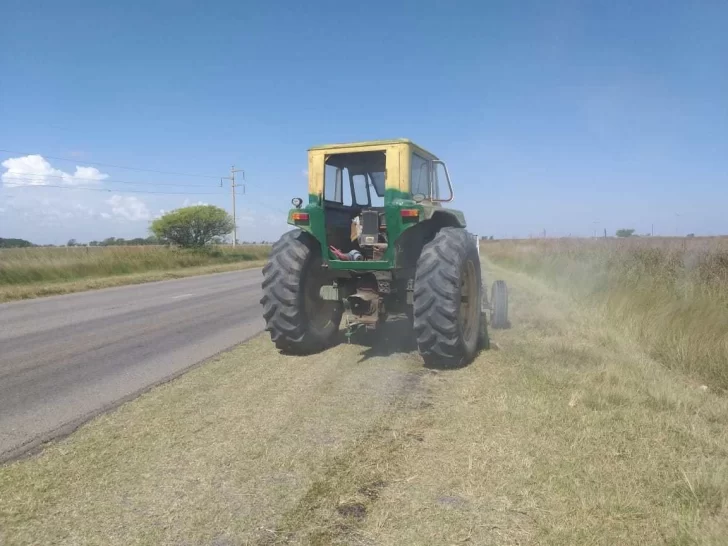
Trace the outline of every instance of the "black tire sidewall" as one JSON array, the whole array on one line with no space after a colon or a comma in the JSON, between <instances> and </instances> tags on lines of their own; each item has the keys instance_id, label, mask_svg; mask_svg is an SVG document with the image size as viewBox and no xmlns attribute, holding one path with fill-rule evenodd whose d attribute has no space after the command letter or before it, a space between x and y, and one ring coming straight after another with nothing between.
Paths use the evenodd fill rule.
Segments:
<instances>
[{"instance_id":1,"label":"black tire sidewall","mask_svg":"<svg viewBox=\"0 0 728 546\"><path fill-rule=\"evenodd\" d=\"M310 275L320 272L321 264L320 248L315 239L304 232L301 233L305 236L298 239L308 247L309 252L299 275L299 283L298 304L302 311L304 326L307 335L315 339L318 344L325 345L329 344L339 328L342 314L343 314L343 306L341 303L335 304L332 302L330 311L331 319L324 328L318 328L314 320L309 315L305 305L306 289L306 285ZM302 239L310 239L310 241L302 241Z\"/></svg>"},{"instance_id":2,"label":"black tire sidewall","mask_svg":"<svg viewBox=\"0 0 728 546\"><path fill-rule=\"evenodd\" d=\"M480 261L476 246L464 228L442 228L422 250L415 277L414 325L420 352L427 364L458 367L466 364L475 356L482 338L481 328L482 314L482 291ZM477 311L473 313L472 334L466 339L460 320L462 292L462 277L468 263L472 263L475 275L474 286L476 293L471 297Z\"/></svg>"},{"instance_id":3,"label":"black tire sidewall","mask_svg":"<svg viewBox=\"0 0 728 546\"><path fill-rule=\"evenodd\" d=\"M476 276L475 285L477 293L477 297L471 297L473 304L477 304L477 313L474 312L476 323L472 328L473 332L470 339L465 339L464 332L460 329L461 342L463 346L466 360L472 359L477 351L482 328L480 322L482 319L481 307L482 293L482 284L481 282L482 276L477 248L472 244L468 244L466 254L460 265L461 276L468 263L472 261Z\"/></svg>"},{"instance_id":4,"label":"black tire sidewall","mask_svg":"<svg viewBox=\"0 0 728 546\"><path fill-rule=\"evenodd\" d=\"M314 268L320 268L321 250L317 240L311 234L299 229L294 229L284 234L273 246L268 264L264 268L263 295L261 302L264 307L264 318L266 322L266 330L271 331L271 337L279 349L294 354L310 354L320 351L330 345L339 329L343 308L341 303L331 305L327 313L329 320L325 327L317 328L309 315L306 305L305 292L308 275L318 273Z\"/></svg>"}]
</instances>

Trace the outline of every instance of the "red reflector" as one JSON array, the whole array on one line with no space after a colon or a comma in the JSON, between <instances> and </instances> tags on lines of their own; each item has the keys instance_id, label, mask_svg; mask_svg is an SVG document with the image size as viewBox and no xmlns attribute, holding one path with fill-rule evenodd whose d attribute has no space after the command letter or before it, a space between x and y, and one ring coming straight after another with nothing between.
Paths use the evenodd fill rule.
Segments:
<instances>
[{"instance_id":1,"label":"red reflector","mask_svg":"<svg viewBox=\"0 0 728 546\"><path fill-rule=\"evenodd\" d=\"M292 219L296 222L308 222L309 220L309 215L308 213L298 212L294 212L292 215Z\"/></svg>"},{"instance_id":2,"label":"red reflector","mask_svg":"<svg viewBox=\"0 0 728 546\"><path fill-rule=\"evenodd\" d=\"M419 215L419 210L417 209L401 209L401 217L404 218L417 218Z\"/></svg>"}]
</instances>

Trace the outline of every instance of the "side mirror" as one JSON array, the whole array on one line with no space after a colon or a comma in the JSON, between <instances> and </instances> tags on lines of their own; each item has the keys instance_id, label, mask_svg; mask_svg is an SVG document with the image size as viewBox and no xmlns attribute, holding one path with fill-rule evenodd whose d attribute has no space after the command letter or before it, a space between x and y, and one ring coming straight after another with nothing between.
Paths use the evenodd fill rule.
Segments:
<instances>
[{"instance_id":1,"label":"side mirror","mask_svg":"<svg viewBox=\"0 0 728 546\"><path fill-rule=\"evenodd\" d=\"M296 197L294 198L293 198L291 202L292 204L295 208L299 208L301 207L303 202L301 198Z\"/></svg>"}]
</instances>

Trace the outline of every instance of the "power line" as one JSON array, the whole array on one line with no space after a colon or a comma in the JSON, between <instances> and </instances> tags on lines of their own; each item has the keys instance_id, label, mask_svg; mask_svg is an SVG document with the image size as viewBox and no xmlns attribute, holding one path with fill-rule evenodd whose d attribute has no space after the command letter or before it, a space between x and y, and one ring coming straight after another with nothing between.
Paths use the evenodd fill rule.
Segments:
<instances>
[{"instance_id":1,"label":"power line","mask_svg":"<svg viewBox=\"0 0 728 546\"><path fill-rule=\"evenodd\" d=\"M98 191L110 193L136 193L166 195L221 195L221 193L215 192L164 192L136 190L130 190L111 188L95 188L83 186L68 186L56 185L34 184L19 184L6 182L0 187L15 188L54 188L67 190ZM288 211L283 208L272 205L247 196L249 201L256 205L260 206L279 213L285 214ZM236 197L243 194L235 192Z\"/></svg>"},{"instance_id":2,"label":"power line","mask_svg":"<svg viewBox=\"0 0 728 546\"><path fill-rule=\"evenodd\" d=\"M164 195L221 195L221 192L176 192L156 191L130 190L114 188L104 188L81 186L51 185L45 184L23 184L5 181L0 187L14 188L53 188L65 190L93 191L111 193L134 193ZM253 204L281 214L286 214L288 210L265 202L247 195L248 201ZM239 196L243 194L236 191L234 195ZM28 182L36 182L36 180L29 179ZM94 179L84 179L91 181L97 181ZM14 180L22 180L19 177ZM236 188L241 187L236 184ZM203 184L199 187L205 187ZM189 185L193 187L197 185ZM108 180L103 181L108 183Z\"/></svg>"},{"instance_id":3,"label":"power line","mask_svg":"<svg viewBox=\"0 0 728 546\"><path fill-rule=\"evenodd\" d=\"M67 190L100 191L100 192L117 193L135 193L150 194L173 195L222 195L218 192L164 192L154 191L132 190L109 188L96 188L81 186L71 186L39 184L19 184L9 183L5 182L2 187L15 188L55 188Z\"/></svg>"},{"instance_id":4,"label":"power line","mask_svg":"<svg viewBox=\"0 0 728 546\"><path fill-rule=\"evenodd\" d=\"M112 183L135 185L147 185L152 186L156 185L182 187L205 187L209 188L210 184L185 184L158 182L133 182L114 179L83 178L70 175L68 176L74 180L78 180L95 182ZM59 175L53 175L41 173L20 173L6 172L3 176L21 180L27 176L32 176L44 178L48 178L65 179L66 177Z\"/></svg>"},{"instance_id":5,"label":"power line","mask_svg":"<svg viewBox=\"0 0 728 546\"><path fill-rule=\"evenodd\" d=\"M198 177L203 178L219 179L219 176L185 173L173 172L124 166L112 164L75 159L70 159L66 158L35 153L31 153L14 150L0 149L0 152L11 154L19 154L24 156L33 155L39 155L46 158L75 163L81 163L116 168L134 171L147 172L180 176Z\"/></svg>"}]
</instances>

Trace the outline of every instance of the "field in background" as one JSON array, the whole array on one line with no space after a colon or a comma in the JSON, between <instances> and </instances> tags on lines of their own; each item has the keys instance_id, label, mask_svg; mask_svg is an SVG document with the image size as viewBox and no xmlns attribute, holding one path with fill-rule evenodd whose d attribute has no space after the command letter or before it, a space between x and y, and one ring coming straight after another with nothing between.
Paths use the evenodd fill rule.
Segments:
<instances>
[{"instance_id":1,"label":"field in background","mask_svg":"<svg viewBox=\"0 0 728 546\"><path fill-rule=\"evenodd\" d=\"M235 247L219 245L205 250L188 250L169 248L162 246L124 246L0 249L0 301L72 292L86 289L137 283L191 275L225 271L260 265L267 256L270 248L266 245L244 245Z\"/></svg>"},{"instance_id":2,"label":"field in background","mask_svg":"<svg viewBox=\"0 0 728 546\"><path fill-rule=\"evenodd\" d=\"M544 279L552 286L571 295L576 299L603 312L606 319L634 338L660 363L683 372L715 389L728 390L728 238L636 238L632 239L580 239L501 241L483 243L482 248L487 257L502 265Z\"/></svg>"}]
</instances>

